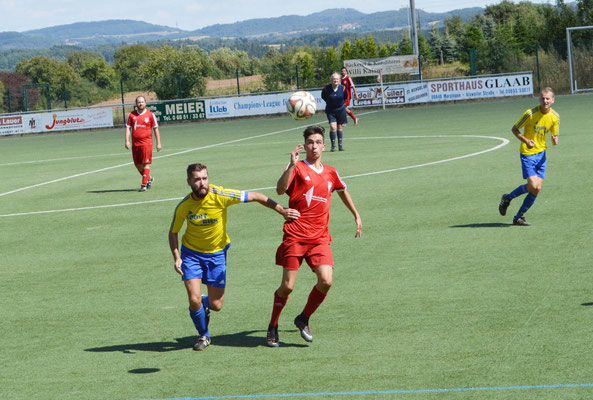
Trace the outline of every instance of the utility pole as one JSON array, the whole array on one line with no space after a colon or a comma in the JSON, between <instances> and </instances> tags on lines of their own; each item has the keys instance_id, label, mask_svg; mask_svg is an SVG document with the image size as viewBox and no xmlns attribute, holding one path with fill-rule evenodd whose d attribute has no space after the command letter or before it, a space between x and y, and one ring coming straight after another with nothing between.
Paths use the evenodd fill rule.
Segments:
<instances>
[{"instance_id":1,"label":"utility pole","mask_svg":"<svg viewBox=\"0 0 593 400\"><path fill-rule=\"evenodd\" d=\"M418 41L417 23L416 18L415 2L414 0L410 0L410 10L411 14L412 28L411 30L412 36L413 54L419 56Z\"/></svg>"},{"instance_id":2,"label":"utility pole","mask_svg":"<svg viewBox=\"0 0 593 400\"><path fill-rule=\"evenodd\" d=\"M419 80L422 80L421 61L419 52L418 37L418 25L416 19L415 0L410 0L410 8L412 24L412 36L413 54L417 57L418 63L418 69L419 73L418 76Z\"/></svg>"}]
</instances>

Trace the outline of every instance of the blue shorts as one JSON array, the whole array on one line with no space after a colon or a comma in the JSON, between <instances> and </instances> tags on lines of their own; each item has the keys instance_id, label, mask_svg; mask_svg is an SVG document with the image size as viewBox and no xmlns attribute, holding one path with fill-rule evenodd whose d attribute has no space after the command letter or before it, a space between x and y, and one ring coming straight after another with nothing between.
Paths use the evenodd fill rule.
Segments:
<instances>
[{"instance_id":1,"label":"blue shorts","mask_svg":"<svg viewBox=\"0 0 593 400\"><path fill-rule=\"evenodd\" d=\"M338 109L329 111L326 111L326 113L329 123L335 122L339 125L345 125L347 122L347 117L346 110L345 106Z\"/></svg>"},{"instance_id":2,"label":"blue shorts","mask_svg":"<svg viewBox=\"0 0 593 400\"><path fill-rule=\"evenodd\" d=\"M547 163L546 152L545 151L532 155L520 155L521 159L523 178L526 179L531 176L537 176L541 178L541 179L545 179L545 171Z\"/></svg>"},{"instance_id":3,"label":"blue shorts","mask_svg":"<svg viewBox=\"0 0 593 400\"><path fill-rule=\"evenodd\" d=\"M181 256L182 262L181 269L183 273L182 280L201 279L205 285L210 286L224 288L226 284L227 250L230 246L230 243L221 251L214 253L202 253L189 249L184 246L181 247Z\"/></svg>"}]
</instances>

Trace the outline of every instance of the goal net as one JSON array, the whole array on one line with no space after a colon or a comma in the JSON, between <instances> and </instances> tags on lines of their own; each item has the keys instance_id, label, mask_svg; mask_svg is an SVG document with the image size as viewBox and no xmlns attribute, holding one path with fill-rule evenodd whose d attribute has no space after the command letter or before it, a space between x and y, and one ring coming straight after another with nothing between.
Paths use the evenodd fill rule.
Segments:
<instances>
[{"instance_id":1,"label":"goal net","mask_svg":"<svg viewBox=\"0 0 593 400\"><path fill-rule=\"evenodd\" d=\"M567 42L568 52L567 52L570 76L571 93L593 91L593 26L581 26L579 27L570 27L566 28L567 36Z\"/></svg>"}]
</instances>

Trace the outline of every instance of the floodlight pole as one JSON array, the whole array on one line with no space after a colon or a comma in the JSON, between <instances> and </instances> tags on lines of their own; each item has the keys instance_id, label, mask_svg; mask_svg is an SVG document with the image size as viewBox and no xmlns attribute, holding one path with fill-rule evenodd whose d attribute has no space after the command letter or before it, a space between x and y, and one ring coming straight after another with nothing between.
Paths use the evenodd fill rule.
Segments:
<instances>
[{"instance_id":1,"label":"floodlight pole","mask_svg":"<svg viewBox=\"0 0 593 400\"><path fill-rule=\"evenodd\" d=\"M412 36L413 54L418 58L419 68L418 66L420 80L422 80L421 68L420 63L420 58L418 40L418 33L416 15L415 4L415 0L410 0L410 7L412 26L411 33L412 31Z\"/></svg>"},{"instance_id":2,"label":"floodlight pole","mask_svg":"<svg viewBox=\"0 0 593 400\"><path fill-rule=\"evenodd\" d=\"M412 38L413 50L413 54L417 55L419 54L418 43L418 39L417 24L416 17L415 2L414 0L410 0L411 24L412 22Z\"/></svg>"}]
</instances>

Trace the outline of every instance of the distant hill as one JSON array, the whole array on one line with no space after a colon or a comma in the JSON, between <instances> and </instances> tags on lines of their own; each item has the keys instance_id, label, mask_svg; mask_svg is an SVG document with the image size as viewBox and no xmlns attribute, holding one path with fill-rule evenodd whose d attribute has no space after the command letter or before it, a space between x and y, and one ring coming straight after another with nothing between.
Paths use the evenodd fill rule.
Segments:
<instances>
[{"instance_id":1,"label":"distant hill","mask_svg":"<svg viewBox=\"0 0 593 400\"><path fill-rule=\"evenodd\" d=\"M274 18L253 19L229 24L217 24L190 32L195 36L223 37L232 38L238 37L249 38L262 38L266 39L315 33L330 33L351 31L360 33L392 29L404 28L408 26L409 12L405 7L399 10L365 14L353 9L331 9L305 16L290 15ZM464 21L471 19L475 15L483 12L483 8L476 7L456 10L444 13L429 13L422 10L418 10L421 26L426 29L431 23L441 27L445 18L449 18L455 15L461 16Z\"/></svg>"},{"instance_id":2,"label":"distant hill","mask_svg":"<svg viewBox=\"0 0 593 400\"><path fill-rule=\"evenodd\" d=\"M247 38L274 41L314 33L354 32L359 33L403 28L408 26L408 9L403 9L367 14L351 9L330 9L305 16L290 15L273 18L252 19L230 24L218 24L192 31L186 31L171 27L151 24L145 22L129 20L110 20L95 22L82 22L22 32L0 32L0 49L45 49L55 46L69 45L83 47L90 47L105 44L119 45L132 43L153 41L213 38ZM477 7L456 10L445 13L429 13L418 9L421 26L427 27L431 24L442 26L444 19L457 15L465 21L482 12L482 8Z\"/></svg>"},{"instance_id":3,"label":"distant hill","mask_svg":"<svg viewBox=\"0 0 593 400\"><path fill-rule=\"evenodd\" d=\"M104 44L113 44L132 43L168 39L174 39L186 36L187 32L182 30L165 26L150 24L145 22L129 20L108 20L95 22L83 22L27 31L21 33L15 32L0 32L0 49L11 49L18 48L35 49L48 48L53 46L70 45L89 47Z\"/></svg>"}]
</instances>

